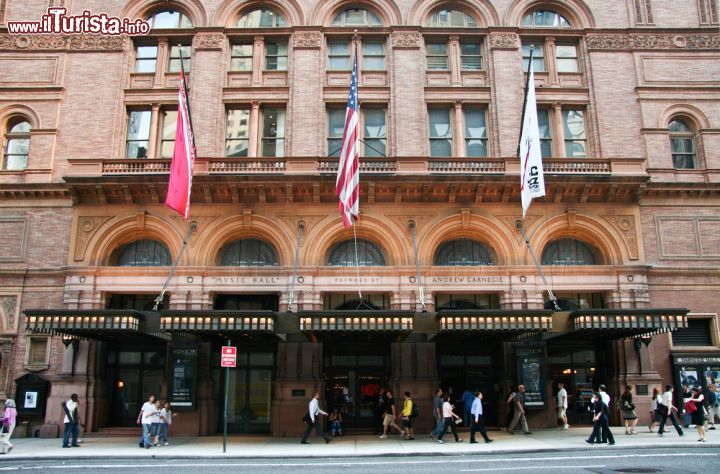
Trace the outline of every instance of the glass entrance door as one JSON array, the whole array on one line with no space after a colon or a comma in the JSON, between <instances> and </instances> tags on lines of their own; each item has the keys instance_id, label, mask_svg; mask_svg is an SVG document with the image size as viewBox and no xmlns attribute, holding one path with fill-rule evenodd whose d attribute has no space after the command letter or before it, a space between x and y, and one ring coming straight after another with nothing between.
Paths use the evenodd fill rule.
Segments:
<instances>
[{"instance_id":1,"label":"glass entrance door","mask_svg":"<svg viewBox=\"0 0 720 474\"><path fill-rule=\"evenodd\" d=\"M387 379L377 370L337 368L329 371L326 383L325 399L327 404L327 409L329 413L336 408L343 415L343 430L358 428L365 429L374 428L374 421L373 406L380 388L387 386Z\"/></svg>"},{"instance_id":2,"label":"glass entrance door","mask_svg":"<svg viewBox=\"0 0 720 474\"><path fill-rule=\"evenodd\" d=\"M139 411L143 404L152 393L156 398L161 397L165 367L165 348L149 350L126 350L116 351L112 350L108 352L107 372L112 385L110 389L111 410L109 420L109 426L135 426Z\"/></svg>"}]
</instances>

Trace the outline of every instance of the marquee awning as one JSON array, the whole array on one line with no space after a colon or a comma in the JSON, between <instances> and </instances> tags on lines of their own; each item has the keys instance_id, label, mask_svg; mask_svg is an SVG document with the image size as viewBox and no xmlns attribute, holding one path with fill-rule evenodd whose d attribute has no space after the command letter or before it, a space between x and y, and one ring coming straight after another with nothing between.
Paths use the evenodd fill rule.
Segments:
<instances>
[{"instance_id":1,"label":"marquee awning","mask_svg":"<svg viewBox=\"0 0 720 474\"><path fill-rule=\"evenodd\" d=\"M437 313L440 332L487 332L496 333L529 332L543 332L552 330L552 317L553 311L549 310L442 310Z\"/></svg>"},{"instance_id":2,"label":"marquee awning","mask_svg":"<svg viewBox=\"0 0 720 474\"><path fill-rule=\"evenodd\" d=\"M238 332L247 333L252 332L273 334L277 315L274 311L197 310L187 311L160 311L160 326L162 330L170 332L193 333L219 333Z\"/></svg>"},{"instance_id":3,"label":"marquee awning","mask_svg":"<svg viewBox=\"0 0 720 474\"><path fill-rule=\"evenodd\" d=\"M568 328L570 333L586 335L597 335L615 338L651 336L687 327L687 315L690 310L683 308L672 308L670 309L630 309L608 310L603 309L574 311L569 314L569 323Z\"/></svg>"},{"instance_id":4,"label":"marquee awning","mask_svg":"<svg viewBox=\"0 0 720 474\"><path fill-rule=\"evenodd\" d=\"M299 314L300 331L305 332L385 332L408 333L413 331L413 321L414 313L402 311L306 311Z\"/></svg>"}]
</instances>

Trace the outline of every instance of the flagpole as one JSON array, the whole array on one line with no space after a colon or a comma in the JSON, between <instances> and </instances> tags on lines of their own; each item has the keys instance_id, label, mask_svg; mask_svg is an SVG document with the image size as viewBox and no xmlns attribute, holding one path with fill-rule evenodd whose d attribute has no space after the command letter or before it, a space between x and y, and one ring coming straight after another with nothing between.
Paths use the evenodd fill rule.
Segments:
<instances>
[{"instance_id":1,"label":"flagpole","mask_svg":"<svg viewBox=\"0 0 720 474\"><path fill-rule=\"evenodd\" d=\"M159 295L155 300L153 311L157 311L160 304L161 304L168 286L177 269L177 267L184 252L186 248L188 242L197 226L197 222L193 221L190 224L188 231L183 241L182 246L179 253L175 260L170 272L166 279Z\"/></svg>"},{"instance_id":2,"label":"flagpole","mask_svg":"<svg viewBox=\"0 0 720 474\"><path fill-rule=\"evenodd\" d=\"M193 137L192 144L193 150L196 156L197 154L195 146L194 137L191 114L189 99L189 90L185 79L184 60L182 52L182 46L178 43L178 49L180 57L181 78L184 83L186 108L188 117L188 125L190 129L191 133Z\"/></svg>"},{"instance_id":3,"label":"flagpole","mask_svg":"<svg viewBox=\"0 0 720 474\"><path fill-rule=\"evenodd\" d=\"M357 220L352 222L354 240L355 262L356 272L358 287L358 294L360 302L358 308L363 305L363 301L362 290L360 284L359 260L358 255L356 224ZM354 48L353 55L354 53L354 61L358 60L357 59L358 41L358 31L359 30L355 29L353 42ZM359 109L359 102L358 104L357 104ZM359 201L359 195L358 198Z\"/></svg>"},{"instance_id":4,"label":"flagpole","mask_svg":"<svg viewBox=\"0 0 720 474\"><path fill-rule=\"evenodd\" d=\"M522 219L517 220L516 224L537 268L543 282L547 290L549 299L553 302L554 307L556 311L560 311L561 309L555 296L546 278L541 265L531 245L524 228L525 212L523 212ZM529 91L531 76L530 72L532 67L534 45L531 45L529 59L527 76L524 94L523 105L521 117L521 124L517 150L518 159L522 161L521 154L521 147L527 104L527 99Z\"/></svg>"}]
</instances>

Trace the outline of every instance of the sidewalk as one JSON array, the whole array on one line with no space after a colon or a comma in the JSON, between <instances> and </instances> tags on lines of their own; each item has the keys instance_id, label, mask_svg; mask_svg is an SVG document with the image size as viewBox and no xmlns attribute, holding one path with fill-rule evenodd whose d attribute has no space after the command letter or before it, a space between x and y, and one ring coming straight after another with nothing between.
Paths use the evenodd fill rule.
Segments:
<instances>
[{"instance_id":1,"label":"sidewalk","mask_svg":"<svg viewBox=\"0 0 720 474\"><path fill-rule=\"evenodd\" d=\"M15 448L8 455L0 455L0 459L30 460L35 459L100 458L130 459L139 458L188 459L225 457L238 458L284 458L406 455L547 452L566 450L592 449L604 453L636 447L678 447L687 448L715 446L720 448L720 430L708 432L705 443L698 443L695 429L685 430L685 437L678 437L674 431L661 437L654 433L640 431L637 435L625 435L622 427L614 427L616 446L598 445L589 445L584 441L589 435L591 428L581 427L568 430L535 430L532 435L517 434L512 435L499 431L490 431L488 436L495 441L487 445L478 434L478 444L469 444L469 435L467 431L462 432L463 442L456 443L449 432L444 438L446 444L439 444L426 434L417 436L413 441L402 440L395 434L386 439L380 439L376 436L347 436L336 438L329 444L314 436L309 439L310 445L301 445L298 438L272 438L268 436L236 435L228 438L227 453L222 454L222 436L191 438L171 438L171 446L146 449L138 447L138 437L128 438L86 438L79 448L61 448L62 439L12 439Z\"/></svg>"}]
</instances>

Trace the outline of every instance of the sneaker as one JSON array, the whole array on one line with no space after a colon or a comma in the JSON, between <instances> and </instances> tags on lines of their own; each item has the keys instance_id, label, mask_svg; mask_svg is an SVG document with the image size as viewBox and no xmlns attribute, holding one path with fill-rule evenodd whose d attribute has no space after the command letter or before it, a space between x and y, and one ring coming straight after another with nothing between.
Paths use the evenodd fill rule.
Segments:
<instances>
[{"instance_id":1,"label":"sneaker","mask_svg":"<svg viewBox=\"0 0 720 474\"><path fill-rule=\"evenodd\" d=\"M486 443L491 443L495 440L491 439L489 439L484 442Z\"/></svg>"},{"instance_id":2,"label":"sneaker","mask_svg":"<svg viewBox=\"0 0 720 474\"><path fill-rule=\"evenodd\" d=\"M388 436L384 434L380 436L379 435L379 439L386 439L387 437Z\"/></svg>"},{"instance_id":3,"label":"sneaker","mask_svg":"<svg viewBox=\"0 0 720 474\"><path fill-rule=\"evenodd\" d=\"M658 435L658 436L663 437L664 436L663 432L659 432Z\"/></svg>"},{"instance_id":4,"label":"sneaker","mask_svg":"<svg viewBox=\"0 0 720 474\"><path fill-rule=\"evenodd\" d=\"M430 433L430 437L434 439L436 439L436 437L435 433Z\"/></svg>"},{"instance_id":5,"label":"sneaker","mask_svg":"<svg viewBox=\"0 0 720 474\"><path fill-rule=\"evenodd\" d=\"M473 440L472 440L468 443L471 444L478 444L478 442Z\"/></svg>"},{"instance_id":6,"label":"sneaker","mask_svg":"<svg viewBox=\"0 0 720 474\"><path fill-rule=\"evenodd\" d=\"M404 437L405 433L404 429L403 431L402 429L399 434L401 438Z\"/></svg>"},{"instance_id":7,"label":"sneaker","mask_svg":"<svg viewBox=\"0 0 720 474\"><path fill-rule=\"evenodd\" d=\"M457 442L463 442L463 440L464 439L460 438L455 441Z\"/></svg>"},{"instance_id":8,"label":"sneaker","mask_svg":"<svg viewBox=\"0 0 720 474\"><path fill-rule=\"evenodd\" d=\"M530 431L526 431L528 432L524 432L523 434L527 435L531 435L534 434Z\"/></svg>"},{"instance_id":9,"label":"sneaker","mask_svg":"<svg viewBox=\"0 0 720 474\"><path fill-rule=\"evenodd\" d=\"M716 429L714 425L713 426L708 428L708 430L714 430Z\"/></svg>"},{"instance_id":10,"label":"sneaker","mask_svg":"<svg viewBox=\"0 0 720 474\"><path fill-rule=\"evenodd\" d=\"M150 449L151 446L150 445L146 445L145 447L146 449Z\"/></svg>"},{"instance_id":11,"label":"sneaker","mask_svg":"<svg viewBox=\"0 0 720 474\"><path fill-rule=\"evenodd\" d=\"M439 439L435 441L439 442L437 443L444 444L444 441L440 439Z\"/></svg>"},{"instance_id":12,"label":"sneaker","mask_svg":"<svg viewBox=\"0 0 720 474\"><path fill-rule=\"evenodd\" d=\"M561 429L565 430L568 430L570 426L568 425L563 425L565 426Z\"/></svg>"},{"instance_id":13,"label":"sneaker","mask_svg":"<svg viewBox=\"0 0 720 474\"><path fill-rule=\"evenodd\" d=\"M13 445L9 446L7 449L7 453L10 453L14 447Z\"/></svg>"},{"instance_id":14,"label":"sneaker","mask_svg":"<svg viewBox=\"0 0 720 474\"><path fill-rule=\"evenodd\" d=\"M169 446L169 444L170 443L166 442L162 445L167 446Z\"/></svg>"}]
</instances>

